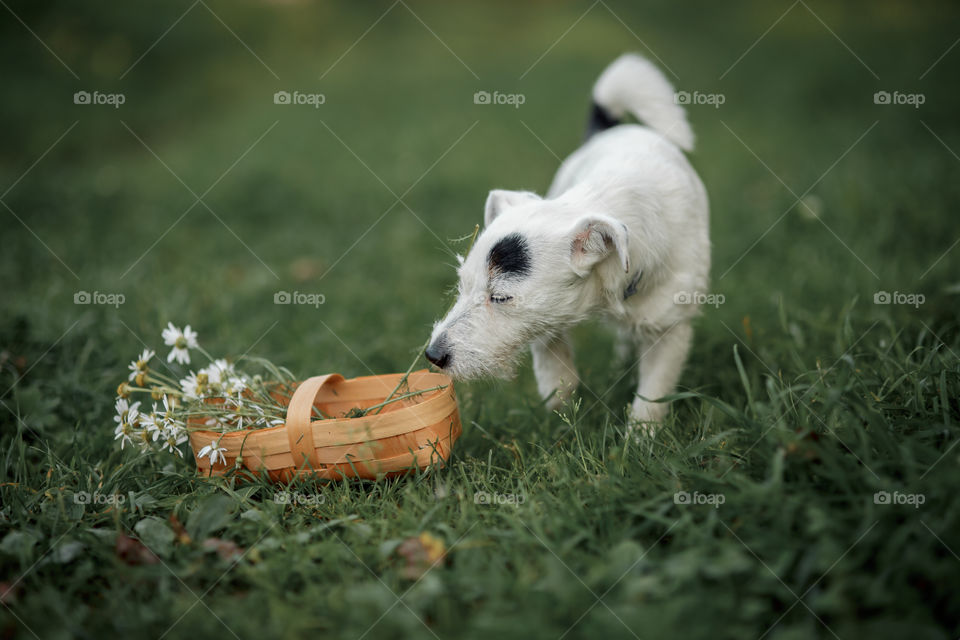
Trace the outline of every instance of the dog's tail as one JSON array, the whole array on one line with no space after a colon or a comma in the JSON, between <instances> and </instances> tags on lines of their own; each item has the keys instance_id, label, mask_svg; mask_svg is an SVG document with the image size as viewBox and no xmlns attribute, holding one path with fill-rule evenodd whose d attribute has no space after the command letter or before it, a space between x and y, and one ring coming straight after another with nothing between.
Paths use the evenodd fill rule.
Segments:
<instances>
[{"instance_id":1,"label":"dog's tail","mask_svg":"<svg viewBox=\"0 0 960 640\"><path fill-rule=\"evenodd\" d=\"M653 129L682 149L692 152L694 145L694 135L686 117L684 108L676 103L674 89L662 72L646 59L636 54L623 54L606 68L595 83L592 94L593 102L586 135L588 139L596 133L620 124L623 117L629 113L645 125Z\"/></svg>"}]
</instances>

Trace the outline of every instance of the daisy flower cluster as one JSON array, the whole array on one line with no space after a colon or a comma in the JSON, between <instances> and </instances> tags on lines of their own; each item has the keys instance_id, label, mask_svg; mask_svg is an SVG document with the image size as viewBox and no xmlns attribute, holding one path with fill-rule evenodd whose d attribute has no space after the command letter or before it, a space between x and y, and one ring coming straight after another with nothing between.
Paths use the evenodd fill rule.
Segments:
<instances>
[{"instance_id":1,"label":"daisy flower cluster","mask_svg":"<svg viewBox=\"0 0 960 640\"><path fill-rule=\"evenodd\" d=\"M167 451L181 456L190 430L199 429L224 433L237 430L265 428L283 423L286 409L277 398L289 399L293 378L289 371L257 358L244 358L245 362L259 364L263 372L253 375L240 369L226 358L212 358L199 344L197 332L188 325L181 329L169 322L161 336L165 346L171 348L164 363L152 349L144 349L137 359L130 361L128 379L119 385L116 398L115 437L122 449L129 445L144 451ZM217 441L197 452L198 457L210 457L211 463L224 462L224 450ZM187 369L197 353L209 363L197 370Z\"/></svg>"}]
</instances>

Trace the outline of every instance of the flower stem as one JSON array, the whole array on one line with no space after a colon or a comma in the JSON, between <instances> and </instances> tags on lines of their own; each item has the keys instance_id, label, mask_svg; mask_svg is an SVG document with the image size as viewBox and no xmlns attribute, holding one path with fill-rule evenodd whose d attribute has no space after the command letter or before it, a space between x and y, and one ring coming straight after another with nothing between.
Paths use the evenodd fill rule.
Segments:
<instances>
[{"instance_id":1,"label":"flower stem","mask_svg":"<svg viewBox=\"0 0 960 640\"><path fill-rule=\"evenodd\" d=\"M383 407L387 405L404 399L438 390L446 389L446 385L439 385L428 389L413 391L388 398L382 402L368 407L364 411L364 415L375 409L382 410Z\"/></svg>"}]
</instances>

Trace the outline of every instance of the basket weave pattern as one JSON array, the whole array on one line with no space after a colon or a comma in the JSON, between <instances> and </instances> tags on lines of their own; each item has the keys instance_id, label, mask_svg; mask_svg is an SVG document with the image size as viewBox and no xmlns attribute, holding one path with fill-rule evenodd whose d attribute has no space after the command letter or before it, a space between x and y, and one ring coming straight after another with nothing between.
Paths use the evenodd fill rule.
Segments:
<instances>
[{"instance_id":1,"label":"basket weave pattern","mask_svg":"<svg viewBox=\"0 0 960 640\"><path fill-rule=\"evenodd\" d=\"M211 464L209 458L195 458L202 476L221 475L235 467L237 458L242 456L241 467L254 475L264 469L273 482L288 482L296 476L330 479L356 478L371 479L400 475L436 463L445 463L462 429L452 382L447 375L421 370L410 374L407 385L412 392L440 386L444 388L387 404L379 411L357 418L335 417L323 420L311 420L314 406L327 416L342 416L353 408L365 408L382 403L403 377L399 374L345 379L337 373L313 377L298 384L288 404L285 424L269 428L221 433L195 428L202 426L202 418L197 418L190 434L190 444L195 454L204 447L219 440L219 446L225 448L225 463Z\"/></svg>"}]
</instances>

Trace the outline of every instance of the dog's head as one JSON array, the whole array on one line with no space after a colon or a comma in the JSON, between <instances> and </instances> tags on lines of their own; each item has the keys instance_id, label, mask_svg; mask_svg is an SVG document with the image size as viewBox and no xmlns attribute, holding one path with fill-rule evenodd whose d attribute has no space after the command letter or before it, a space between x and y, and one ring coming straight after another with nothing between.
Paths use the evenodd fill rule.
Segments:
<instances>
[{"instance_id":1,"label":"dog's head","mask_svg":"<svg viewBox=\"0 0 960 640\"><path fill-rule=\"evenodd\" d=\"M629 271L628 232L623 224L601 213L586 213L556 200L544 200L533 193L495 190L488 197L485 210L485 227L469 254L459 265L458 299L447 316L435 324L426 354L428 360L455 378L462 379L488 376L509 377L524 346L535 340L564 329L581 320L596 301L603 278L592 277L603 269L622 276Z\"/></svg>"}]
</instances>

